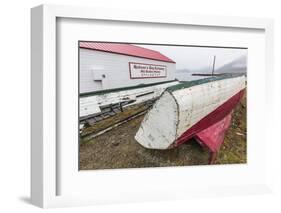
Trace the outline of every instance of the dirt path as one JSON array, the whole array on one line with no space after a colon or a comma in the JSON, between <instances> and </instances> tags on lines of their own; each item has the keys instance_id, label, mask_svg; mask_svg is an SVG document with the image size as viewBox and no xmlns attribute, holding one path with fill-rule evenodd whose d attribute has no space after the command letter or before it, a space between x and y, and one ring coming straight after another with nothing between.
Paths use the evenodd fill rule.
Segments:
<instances>
[{"instance_id":1,"label":"dirt path","mask_svg":"<svg viewBox=\"0 0 281 213\"><path fill-rule=\"evenodd\" d=\"M170 150L151 150L143 148L140 144L135 141L134 136L138 129L143 118L143 115L122 125L106 133L84 143L81 143L79 153L80 157L79 166L81 170L102 169L125 168L157 167L170 166L199 165L208 164L209 154L208 150L202 148L197 142L193 140L174 149ZM225 142L222 146L216 161L215 164L238 163L246 163L246 98L244 98L236 109L232 121L232 125L226 135Z\"/></svg>"}]
</instances>

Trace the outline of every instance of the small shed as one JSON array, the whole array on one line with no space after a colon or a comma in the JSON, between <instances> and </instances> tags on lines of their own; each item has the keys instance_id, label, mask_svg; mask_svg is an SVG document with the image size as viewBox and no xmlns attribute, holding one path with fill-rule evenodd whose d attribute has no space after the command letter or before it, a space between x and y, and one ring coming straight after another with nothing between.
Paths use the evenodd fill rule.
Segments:
<instances>
[{"instance_id":1,"label":"small shed","mask_svg":"<svg viewBox=\"0 0 281 213\"><path fill-rule=\"evenodd\" d=\"M175 79L175 73L176 65L174 61L166 56L157 51L139 46L135 45L119 43L84 42L79 42L79 62L80 94L96 91L124 87L133 86L143 84L148 84L160 82L170 81Z\"/></svg>"}]
</instances>

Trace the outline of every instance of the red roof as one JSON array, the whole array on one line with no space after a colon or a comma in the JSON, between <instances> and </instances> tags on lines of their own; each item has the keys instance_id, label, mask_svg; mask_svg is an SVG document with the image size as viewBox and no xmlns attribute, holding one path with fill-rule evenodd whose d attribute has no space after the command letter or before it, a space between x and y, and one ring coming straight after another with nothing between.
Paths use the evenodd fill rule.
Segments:
<instances>
[{"instance_id":1,"label":"red roof","mask_svg":"<svg viewBox=\"0 0 281 213\"><path fill-rule=\"evenodd\" d=\"M171 63L175 63L174 61L157 51L137 46L129 44L115 43L110 43L90 42L80 42L80 48L90 49L94 50L107 52L125 55L138 57L150 59L167 62Z\"/></svg>"}]
</instances>

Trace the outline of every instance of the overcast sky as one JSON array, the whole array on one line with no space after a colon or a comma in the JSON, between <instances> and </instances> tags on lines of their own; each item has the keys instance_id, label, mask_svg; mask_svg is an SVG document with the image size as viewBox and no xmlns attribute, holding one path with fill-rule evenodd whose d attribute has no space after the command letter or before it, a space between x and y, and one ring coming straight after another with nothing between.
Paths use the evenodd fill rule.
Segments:
<instances>
[{"instance_id":1,"label":"overcast sky","mask_svg":"<svg viewBox=\"0 0 281 213\"><path fill-rule=\"evenodd\" d=\"M137 45L147 48L155 50L160 52L170 58L176 62L176 70L183 69L195 70L202 69L208 67L212 69L214 54L216 57L216 69L218 69L222 66L242 57L247 57L247 49L241 49L219 48L198 47L176 46L152 45Z\"/></svg>"}]
</instances>

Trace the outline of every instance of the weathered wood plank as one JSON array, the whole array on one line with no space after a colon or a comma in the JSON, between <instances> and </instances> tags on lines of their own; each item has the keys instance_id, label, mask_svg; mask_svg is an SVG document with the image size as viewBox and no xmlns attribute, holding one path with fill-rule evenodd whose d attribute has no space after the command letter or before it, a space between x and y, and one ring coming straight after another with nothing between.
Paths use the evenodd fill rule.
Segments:
<instances>
[{"instance_id":1,"label":"weathered wood plank","mask_svg":"<svg viewBox=\"0 0 281 213\"><path fill-rule=\"evenodd\" d=\"M133 103L126 105L126 107L131 105L136 104L147 101L147 100L154 99L160 96L163 91L168 87L179 84L178 80L172 82L154 85L153 86L137 88L125 90L119 90L107 93L98 93L95 95L90 96L80 97L80 117L84 117L93 114L100 113L101 111L100 107L103 106L107 105L120 103L126 101L134 101Z\"/></svg>"}]
</instances>

